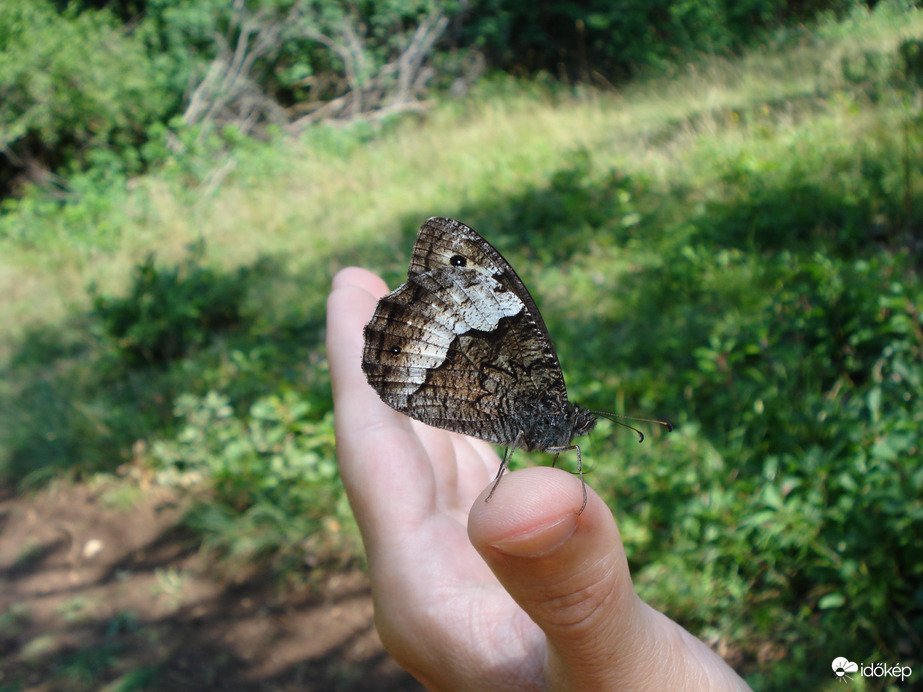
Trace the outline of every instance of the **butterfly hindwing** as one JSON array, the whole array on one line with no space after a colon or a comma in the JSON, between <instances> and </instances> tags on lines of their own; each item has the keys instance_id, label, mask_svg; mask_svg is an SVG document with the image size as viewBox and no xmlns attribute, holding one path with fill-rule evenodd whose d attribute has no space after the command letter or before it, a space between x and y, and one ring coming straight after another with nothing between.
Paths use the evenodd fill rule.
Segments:
<instances>
[{"instance_id":1,"label":"butterfly hindwing","mask_svg":"<svg viewBox=\"0 0 923 692\"><path fill-rule=\"evenodd\" d=\"M434 218L423 224L417 238L406 283L381 300L365 330L364 368L368 381L390 407L428 424L498 443L535 449L556 448L568 445L573 435L577 408L568 402L559 362L537 307L519 277L498 251L472 229L452 219Z\"/></svg>"}]
</instances>

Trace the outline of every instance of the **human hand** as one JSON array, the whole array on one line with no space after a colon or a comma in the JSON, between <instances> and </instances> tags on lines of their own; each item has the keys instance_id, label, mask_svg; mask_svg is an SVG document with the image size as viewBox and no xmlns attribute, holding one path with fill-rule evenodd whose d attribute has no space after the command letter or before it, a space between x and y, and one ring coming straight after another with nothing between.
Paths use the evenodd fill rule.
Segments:
<instances>
[{"instance_id":1,"label":"human hand","mask_svg":"<svg viewBox=\"0 0 923 692\"><path fill-rule=\"evenodd\" d=\"M427 426L387 407L368 384L362 371L363 328L387 288L380 278L360 268L347 268L336 274L328 301L327 349L333 389L338 460L341 475L368 554L377 629L389 653L430 690L745 690L750 689L719 656L677 624L641 601L634 591L618 529L609 508L589 487L586 511L578 515L583 497L578 477L548 466L521 469L505 476L488 504L483 501L501 462L488 443Z\"/></svg>"}]
</instances>

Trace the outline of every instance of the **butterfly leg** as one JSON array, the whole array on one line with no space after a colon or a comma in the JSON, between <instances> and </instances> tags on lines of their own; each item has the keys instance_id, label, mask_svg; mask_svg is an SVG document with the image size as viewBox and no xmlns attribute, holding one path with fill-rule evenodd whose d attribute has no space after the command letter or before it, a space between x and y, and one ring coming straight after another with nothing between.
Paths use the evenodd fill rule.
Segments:
<instances>
[{"instance_id":1,"label":"butterfly leg","mask_svg":"<svg viewBox=\"0 0 923 692\"><path fill-rule=\"evenodd\" d=\"M497 487L504 472L507 468L511 459L513 451L517 446L524 443L524 435L521 430L517 435L512 444L506 447L500 466L498 470L492 488L484 502L489 502L493 495Z\"/></svg>"},{"instance_id":2,"label":"butterfly leg","mask_svg":"<svg viewBox=\"0 0 923 692\"><path fill-rule=\"evenodd\" d=\"M581 515L587 505L588 499L585 482L582 470L582 457L579 445L570 445L564 447L554 448L550 448L546 450L555 454L552 466L554 466L560 453L567 451L575 451L577 456L577 473L581 480L583 495L583 502L580 509L577 514Z\"/></svg>"},{"instance_id":3,"label":"butterfly leg","mask_svg":"<svg viewBox=\"0 0 923 692\"><path fill-rule=\"evenodd\" d=\"M583 501L580 510L578 511L578 515L582 514L587 504L588 500L586 486L582 470L582 460L580 447L576 445L573 447L576 451L578 463L577 464L577 470L581 480L583 497Z\"/></svg>"}]
</instances>

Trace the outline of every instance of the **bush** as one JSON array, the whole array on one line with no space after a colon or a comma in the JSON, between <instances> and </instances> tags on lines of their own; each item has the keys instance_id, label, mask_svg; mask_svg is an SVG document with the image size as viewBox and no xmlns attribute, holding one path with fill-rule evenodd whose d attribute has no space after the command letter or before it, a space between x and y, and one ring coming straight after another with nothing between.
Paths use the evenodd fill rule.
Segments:
<instances>
[{"instance_id":1,"label":"bush","mask_svg":"<svg viewBox=\"0 0 923 692\"><path fill-rule=\"evenodd\" d=\"M135 268L133 282L128 295L122 298L101 296L91 287L93 295L93 314L100 322L105 333L113 339L118 353L129 364L161 365L184 356L193 348L206 345L217 332L237 327L242 321L241 306L246 290L246 270L230 275L221 275L216 270L200 265L205 246L200 244L192 248L189 256L177 266L162 268L157 266L153 252Z\"/></svg>"},{"instance_id":2,"label":"bush","mask_svg":"<svg viewBox=\"0 0 923 692\"><path fill-rule=\"evenodd\" d=\"M136 172L141 164L137 147L145 141L147 129L174 108L180 94L169 94L140 42L128 36L108 12L57 13L49 0L6 0L0 4L0 152L0 197L7 195L18 176L25 174L47 185L56 180L50 173L67 173L94 165L94 158L106 157L106 151L116 154L107 158L107 166L115 162L125 172Z\"/></svg>"},{"instance_id":3,"label":"bush","mask_svg":"<svg viewBox=\"0 0 923 692\"><path fill-rule=\"evenodd\" d=\"M825 10L843 11L849 7L864 4L853 0L814 0L806 2L792 2L784 0L749 0L745 2L672 0L612 3L601 0L585 3L544 3L541 12L529 0L508 0L500 4L486 0L476 0L467 11L462 30L462 44L479 46L485 51L494 67L508 71L545 71L564 78L591 80L600 75L612 81L633 75L639 68L658 67L688 58L694 53L721 53L740 48L758 36L759 32L780 24L808 19Z\"/></svg>"},{"instance_id":4,"label":"bush","mask_svg":"<svg viewBox=\"0 0 923 692\"><path fill-rule=\"evenodd\" d=\"M343 527L352 523L339 481L334 452L333 413L329 412L319 420L311 404L290 391L260 398L244 413L238 413L228 398L213 391L200 398L187 393L177 399L175 412L182 424L177 435L156 442L151 452L162 484L210 490L205 498L193 508L186 521L204 536L205 545L236 561L273 557L277 562L298 563L311 556L315 560L337 559L343 552L336 539L343 538Z\"/></svg>"}]
</instances>

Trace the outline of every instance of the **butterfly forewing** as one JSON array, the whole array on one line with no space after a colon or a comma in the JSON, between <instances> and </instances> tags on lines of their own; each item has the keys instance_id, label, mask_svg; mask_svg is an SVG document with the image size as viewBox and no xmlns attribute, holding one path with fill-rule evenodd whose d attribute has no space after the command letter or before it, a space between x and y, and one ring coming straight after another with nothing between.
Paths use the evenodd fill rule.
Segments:
<instances>
[{"instance_id":1,"label":"butterfly forewing","mask_svg":"<svg viewBox=\"0 0 923 692\"><path fill-rule=\"evenodd\" d=\"M455 220L436 218L424 223L415 245L407 282L380 301L374 316L367 326L363 365L368 381L392 408L434 426L509 445L517 439L526 447L569 444L573 407L567 401L563 377L548 334L532 299L513 269L493 247L471 229ZM541 436L529 433L534 415L555 416L554 431ZM549 427L544 420L535 424Z\"/></svg>"},{"instance_id":2,"label":"butterfly forewing","mask_svg":"<svg viewBox=\"0 0 923 692\"><path fill-rule=\"evenodd\" d=\"M465 267L490 276L500 283L505 289L513 292L525 305L527 314L536 325L540 339L557 363L557 357L545 323L531 295L513 268L500 253L490 243L471 228L457 220L441 217L433 217L421 226L414 247L409 270L409 277L435 269L441 266L458 266L459 261L465 262Z\"/></svg>"}]
</instances>

